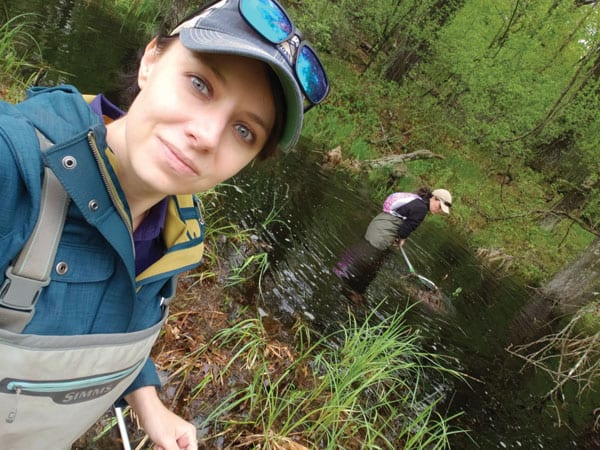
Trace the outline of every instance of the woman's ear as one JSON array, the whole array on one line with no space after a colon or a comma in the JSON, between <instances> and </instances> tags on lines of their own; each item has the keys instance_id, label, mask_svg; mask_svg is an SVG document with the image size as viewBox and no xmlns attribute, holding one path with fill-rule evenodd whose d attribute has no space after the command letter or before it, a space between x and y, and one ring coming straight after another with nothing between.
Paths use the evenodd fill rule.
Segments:
<instances>
[{"instance_id":1,"label":"woman's ear","mask_svg":"<svg viewBox=\"0 0 600 450\"><path fill-rule=\"evenodd\" d=\"M157 39L156 37L150 41L145 48L145 50L140 62L140 66L138 72L138 85L141 91L146 83L149 77L152 70L154 64L158 58Z\"/></svg>"}]
</instances>

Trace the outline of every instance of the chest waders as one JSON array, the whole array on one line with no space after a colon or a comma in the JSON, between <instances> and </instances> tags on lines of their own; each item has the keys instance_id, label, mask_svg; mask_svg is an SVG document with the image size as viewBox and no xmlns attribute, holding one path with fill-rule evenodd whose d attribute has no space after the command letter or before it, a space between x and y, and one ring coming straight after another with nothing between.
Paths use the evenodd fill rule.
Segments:
<instances>
[{"instance_id":1,"label":"chest waders","mask_svg":"<svg viewBox=\"0 0 600 450\"><path fill-rule=\"evenodd\" d=\"M403 221L400 217L384 212L380 213L372 219L368 226L364 236L365 240L377 249L383 252L389 250L398 236L398 231L402 225Z\"/></svg>"},{"instance_id":2,"label":"chest waders","mask_svg":"<svg viewBox=\"0 0 600 450\"><path fill-rule=\"evenodd\" d=\"M401 192L397 192L389 195L385 200L382 208L383 212L379 213L369 224L364 237L374 247L382 251L388 251L398 237L398 232L403 222L407 218L395 211L400 207L420 198L417 194Z\"/></svg>"},{"instance_id":3,"label":"chest waders","mask_svg":"<svg viewBox=\"0 0 600 450\"><path fill-rule=\"evenodd\" d=\"M0 289L0 449L5 450L65 450L106 412L131 384L142 369L167 315L166 306L161 321L152 327L137 332L60 336L33 335L21 333L35 312L35 304L42 288L49 284L51 268L62 232L68 204L68 195L49 168L45 168L40 214L33 232L14 263L6 270L6 280ZM41 150L46 150L53 144L36 129Z\"/></svg>"}]
</instances>

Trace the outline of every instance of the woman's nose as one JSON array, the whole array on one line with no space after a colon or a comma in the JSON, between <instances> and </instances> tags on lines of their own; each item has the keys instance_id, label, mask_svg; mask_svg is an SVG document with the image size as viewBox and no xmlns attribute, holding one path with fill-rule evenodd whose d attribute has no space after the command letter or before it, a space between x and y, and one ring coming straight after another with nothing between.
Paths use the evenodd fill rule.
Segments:
<instances>
[{"instance_id":1,"label":"woman's nose","mask_svg":"<svg viewBox=\"0 0 600 450\"><path fill-rule=\"evenodd\" d=\"M223 136L226 125L226 120L218 113L208 115L204 115L201 117L197 117L190 121L186 126L186 135L190 141L190 145L197 151L214 151L218 146Z\"/></svg>"}]
</instances>

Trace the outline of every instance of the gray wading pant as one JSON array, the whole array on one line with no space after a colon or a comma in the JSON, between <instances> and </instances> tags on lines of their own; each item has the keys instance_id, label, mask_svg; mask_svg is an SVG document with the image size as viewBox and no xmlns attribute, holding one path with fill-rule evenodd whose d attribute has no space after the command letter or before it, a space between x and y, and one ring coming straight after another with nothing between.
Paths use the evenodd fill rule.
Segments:
<instances>
[{"instance_id":1,"label":"gray wading pant","mask_svg":"<svg viewBox=\"0 0 600 450\"><path fill-rule=\"evenodd\" d=\"M0 449L5 450L66 450L105 413L131 384L143 367L167 314L166 307L162 320L152 327L141 331L119 334L98 334L67 336L50 336L19 334L0 329Z\"/></svg>"},{"instance_id":2,"label":"gray wading pant","mask_svg":"<svg viewBox=\"0 0 600 450\"><path fill-rule=\"evenodd\" d=\"M377 275L379 270L385 261L397 236L398 230L402 223L402 219L387 213L381 213L372 219L365 234L364 239L346 250L332 271L339 276L351 290L363 294Z\"/></svg>"},{"instance_id":3,"label":"gray wading pant","mask_svg":"<svg viewBox=\"0 0 600 450\"><path fill-rule=\"evenodd\" d=\"M365 234L365 239L374 247L383 251L387 250L391 247L398 236L398 231L402 223L402 219L387 213L383 212L372 219Z\"/></svg>"}]
</instances>

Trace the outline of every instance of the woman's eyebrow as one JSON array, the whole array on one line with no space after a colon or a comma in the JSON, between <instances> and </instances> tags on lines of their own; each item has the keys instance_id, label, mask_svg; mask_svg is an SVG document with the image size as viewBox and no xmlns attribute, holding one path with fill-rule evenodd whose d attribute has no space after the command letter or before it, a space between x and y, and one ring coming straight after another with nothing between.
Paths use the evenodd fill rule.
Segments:
<instances>
[{"instance_id":1,"label":"woman's eyebrow","mask_svg":"<svg viewBox=\"0 0 600 450\"><path fill-rule=\"evenodd\" d=\"M218 68L215 64L205 58L204 58L199 54L195 53L194 55L198 61L200 63L205 66L212 72L214 76L224 83L226 82L226 78L223 74Z\"/></svg>"},{"instance_id":2,"label":"woman's eyebrow","mask_svg":"<svg viewBox=\"0 0 600 450\"><path fill-rule=\"evenodd\" d=\"M248 112L248 114L251 118L253 120L261 127L263 128L266 135L268 136L270 133L270 128L262 117L252 112Z\"/></svg>"},{"instance_id":3,"label":"woman's eyebrow","mask_svg":"<svg viewBox=\"0 0 600 450\"><path fill-rule=\"evenodd\" d=\"M198 62L199 62L212 72L214 76L222 82L222 83L227 84L227 79L214 63L211 62L210 59L204 57L198 53L194 53L193 55ZM265 133L269 136L271 127L267 123L264 118L250 111L246 112L254 122L255 121L258 125L264 129ZM215 55L217 57L219 56Z\"/></svg>"}]
</instances>

